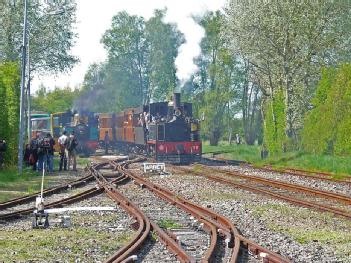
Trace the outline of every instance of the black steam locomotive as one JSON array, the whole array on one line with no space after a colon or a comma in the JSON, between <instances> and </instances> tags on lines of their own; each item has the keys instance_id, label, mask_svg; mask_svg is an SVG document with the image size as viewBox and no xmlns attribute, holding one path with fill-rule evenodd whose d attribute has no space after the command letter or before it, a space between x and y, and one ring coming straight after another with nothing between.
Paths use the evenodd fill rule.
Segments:
<instances>
[{"instance_id":1,"label":"black steam locomotive","mask_svg":"<svg viewBox=\"0 0 351 263\"><path fill-rule=\"evenodd\" d=\"M113 120L114 125L113 134L117 147L134 151L142 151L147 153L158 161L173 163L188 163L201 160L202 145L199 136L199 121L193 118L192 111L192 103L181 103L180 97L180 93L175 93L173 101L152 103L135 108L128 109L114 115Z\"/></svg>"}]
</instances>

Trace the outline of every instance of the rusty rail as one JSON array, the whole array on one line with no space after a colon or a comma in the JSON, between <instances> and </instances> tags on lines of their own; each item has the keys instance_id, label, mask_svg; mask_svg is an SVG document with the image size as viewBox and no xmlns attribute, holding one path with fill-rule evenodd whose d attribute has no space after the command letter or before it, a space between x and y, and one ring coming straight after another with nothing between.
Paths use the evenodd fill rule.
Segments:
<instances>
[{"instance_id":1,"label":"rusty rail","mask_svg":"<svg viewBox=\"0 0 351 263\"><path fill-rule=\"evenodd\" d=\"M244 184L239 183L217 176L211 175L207 175L200 172L190 171L186 169L180 168L176 168L185 172L189 172L193 175L204 177L213 181L228 185L233 187L237 187L246 190L256 193L262 194L273 197L277 199L283 200L294 204L306 207L314 208L321 211L328 212L332 213L339 216L342 216L348 219L351 219L351 214L344 210L332 207L303 200L295 198L290 196L286 196L269 190L265 190ZM217 174L220 171L216 170Z\"/></svg>"},{"instance_id":2,"label":"rusty rail","mask_svg":"<svg viewBox=\"0 0 351 263\"><path fill-rule=\"evenodd\" d=\"M327 181L347 184L351 185L351 179L347 180L332 178L333 174L324 172L314 172L301 169L294 168L278 169L269 166L265 166L265 167L256 168L264 171L280 173L281 174L288 174L293 176L309 178L317 179L323 181Z\"/></svg>"},{"instance_id":3,"label":"rusty rail","mask_svg":"<svg viewBox=\"0 0 351 263\"><path fill-rule=\"evenodd\" d=\"M240 235L235 227L230 220L220 215L209 209L202 207L177 196L170 191L161 187L134 174L129 171L126 171L125 167L118 164L114 164L117 170L123 170L133 180L140 185L145 187L153 192L161 198L173 204L196 217L202 222L207 224L209 223L214 225L220 233L227 237L227 241L229 246L233 247L232 255L230 262L237 262L240 250L240 245L244 245L249 248L251 252L258 256L264 256L264 262L272 262L276 263L285 262L290 262L290 261L275 253L263 248L254 242L247 239ZM214 247L211 246L208 251L204 260L210 260Z\"/></svg>"},{"instance_id":4,"label":"rusty rail","mask_svg":"<svg viewBox=\"0 0 351 263\"><path fill-rule=\"evenodd\" d=\"M348 204L351 204L351 197L349 196L332 192L313 188L300 185L281 181L277 180L269 179L257 176L251 175L247 175L232 171L220 170L220 174L225 174L226 176L235 177L252 181L255 181L267 185L281 188L285 189L289 189L303 193L307 193L326 198L331 199ZM210 171L217 172L219 171L209 167L202 165L203 168Z\"/></svg>"},{"instance_id":5,"label":"rusty rail","mask_svg":"<svg viewBox=\"0 0 351 263\"><path fill-rule=\"evenodd\" d=\"M78 179L59 186L45 189L43 193L47 196L53 195L75 187L79 187L84 185L88 182L94 180L94 178L90 175L86 176L83 176L85 177ZM6 209L12 207L22 204L28 203L34 201L35 201L36 197L40 194L40 192L36 192L36 193L29 195L24 196L13 199L3 202L0 203L0 210Z\"/></svg>"},{"instance_id":6,"label":"rusty rail","mask_svg":"<svg viewBox=\"0 0 351 263\"><path fill-rule=\"evenodd\" d=\"M127 261L129 257L139 249L146 240L149 235L151 230L154 230L156 232L160 239L172 253L174 253L181 262L195 262L195 259L187 254L178 243L174 240L155 223L148 219L144 213L133 203L119 192L118 192L116 188L108 182L98 170L101 164L99 164L94 167L91 167L90 170L98 182L100 186L104 188L106 192L113 200L138 221L139 228L136 234L130 242L119 250L113 255L106 260L106 263L115 262L122 262ZM120 171L122 175L127 177L124 171Z\"/></svg>"}]
</instances>

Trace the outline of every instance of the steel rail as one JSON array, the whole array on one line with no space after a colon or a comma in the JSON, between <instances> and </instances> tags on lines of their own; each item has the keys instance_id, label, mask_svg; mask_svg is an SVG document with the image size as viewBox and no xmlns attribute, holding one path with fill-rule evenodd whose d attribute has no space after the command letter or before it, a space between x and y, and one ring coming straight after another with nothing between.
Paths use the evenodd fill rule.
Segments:
<instances>
[{"instance_id":1,"label":"steel rail","mask_svg":"<svg viewBox=\"0 0 351 263\"><path fill-rule=\"evenodd\" d=\"M298 205L306 207L314 208L321 211L328 212L332 213L336 215L342 216L348 219L351 219L351 214L344 210L328 206L307 201L284 195L268 190L259 189L251 186L239 183L217 176L203 174L199 172L191 171L181 168L177 168L185 172L190 172L194 175L201 177L205 177L213 181L228 185L233 187L233 186L241 188L249 191L266 195Z\"/></svg>"},{"instance_id":2,"label":"steel rail","mask_svg":"<svg viewBox=\"0 0 351 263\"><path fill-rule=\"evenodd\" d=\"M282 169L277 169L270 167L265 166L265 167L256 168L254 169L259 169L265 171L278 173L283 174L288 174L294 176L300 177L311 178L323 181L327 181L339 183L347 184L351 185L351 181L347 180L332 178L333 175L331 174L326 173L322 172L315 172L292 168ZM248 167L252 167L251 165Z\"/></svg>"},{"instance_id":3,"label":"steel rail","mask_svg":"<svg viewBox=\"0 0 351 263\"><path fill-rule=\"evenodd\" d=\"M256 255L264 257L265 262L272 262L276 263L285 262L290 262L290 261L277 254L266 249L260 246L254 242L247 239L240 235L238 231L231 221L209 209L201 207L178 196L166 189L160 187L128 171L128 175L136 182L142 186L144 186L162 198L174 204L179 202L184 205L188 206L187 211L190 212L195 210L197 214L200 218L205 218L213 223L213 220L215 220L215 225L219 228L225 232L230 232L234 238L234 246L230 262L237 262L240 250L240 244L246 245ZM121 168L125 170L125 166ZM229 241L233 243L233 240Z\"/></svg>"},{"instance_id":4,"label":"steel rail","mask_svg":"<svg viewBox=\"0 0 351 263\"><path fill-rule=\"evenodd\" d=\"M134 204L128 199L120 193L118 192L116 188L108 183L100 172L95 169L100 167L95 165L91 170L101 186L102 186L110 197L119 205L130 214L136 218L137 218L139 225L139 229L137 233L131 241L125 246L118 251L113 255L106 260L106 262L122 262L127 261L129 256L137 250L145 241L151 230L151 229L155 231L161 240L172 253L174 253L181 262L188 262L192 263L195 262L195 259L187 254L178 243L174 240L155 223L148 219L144 213ZM125 176L125 175L121 170L120 172Z\"/></svg>"},{"instance_id":5,"label":"steel rail","mask_svg":"<svg viewBox=\"0 0 351 263\"><path fill-rule=\"evenodd\" d=\"M65 206L66 205L78 202L84 200L102 193L103 191L104 190L94 187L91 188L87 190L72 196L56 201L46 204L45 203L45 208L60 208ZM18 219L24 216L26 216L32 213L35 209L35 207L30 207L32 208L23 209L16 211L8 213L2 214L0 214L0 220L5 221L13 220L14 219ZM121 175L113 180L111 183L118 184L119 184L129 179L125 176Z\"/></svg>"},{"instance_id":6,"label":"steel rail","mask_svg":"<svg viewBox=\"0 0 351 263\"><path fill-rule=\"evenodd\" d=\"M220 173L232 177L236 177L252 181L255 181L267 185L281 188L286 189L291 189L300 192L307 193L315 195L329 199L333 199L347 204L351 204L351 197L345 195L332 192L313 188L308 187L276 180L264 178L257 176L251 175L247 175L232 171L222 170L221 168ZM207 166L200 165L207 170L218 173L218 169L216 170Z\"/></svg>"},{"instance_id":7,"label":"steel rail","mask_svg":"<svg viewBox=\"0 0 351 263\"><path fill-rule=\"evenodd\" d=\"M59 186L45 189L43 193L47 196L48 196L59 193L72 188L75 187L79 187L84 185L88 182L94 180L94 178L90 175L86 176L83 176L85 177L78 179ZM36 192L36 193L20 197L13 199L0 203L0 210L1 210L12 207L22 204L28 203L32 201L35 201L36 198L40 192Z\"/></svg>"},{"instance_id":8,"label":"steel rail","mask_svg":"<svg viewBox=\"0 0 351 263\"><path fill-rule=\"evenodd\" d=\"M147 188L156 194L163 199L191 214L195 217L201 222L202 222L204 226L203 228L211 235L210 242L210 246L206 252L205 256L202 258L203 262L211 262L214 258L214 254L216 247L218 239L216 226L215 222L209 222L209 220L203 217L196 212L196 210L190 208L180 202L178 202L172 198L170 198L162 192L162 190L154 188ZM130 172L125 169L126 164L122 166L122 165L115 163L112 160L111 164L119 171L124 173L137 183L139 182L141 186L142 185L149 186L146 184L140 183L139 179L133 176ZM229 232L226 232L225 234L229 240L231 236ZM222 230L218 232L223 232Z\"/></svg>"}]
</instances>

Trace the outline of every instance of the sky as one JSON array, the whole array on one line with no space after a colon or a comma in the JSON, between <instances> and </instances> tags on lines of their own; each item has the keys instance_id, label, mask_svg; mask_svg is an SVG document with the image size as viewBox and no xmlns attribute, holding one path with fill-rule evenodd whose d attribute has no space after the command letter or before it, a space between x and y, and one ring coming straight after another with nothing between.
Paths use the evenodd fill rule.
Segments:
<instances>
[{"instance_id":1,"label":"sky","mask_svg":"<svg viewBox=\"0 0 351 263\"><path fill-rule=\"evenodd\" d=\"M204 35L204 30L192 20L191 15L199 16L203 15L206 11L214 11L222 8L225 4L225 0L87 0L77 0L77 18L76 31L79 35L75 45L72 49L72 54L78 57L81 61L67 74L60 74L56 76L35 76L32 85L33 91L35 91L41 83L51 90L56 86L61 87L69 86L72 87L79 87L90 64L102 62L106 59L107 55L100 40L105 31L110 27L113 15L123 10L134 15L140 15L147 19L151 17L155 9L161 9L167 7L167 14L164 22L171 22L176 23L179 29L185 36L187 43L179 48L179 55L176 59L176 65L178 69L177 75L181 82L186 81L191 74L197 70L192 61L200 52L198 45Z\"/></svg>"}]
</instances>

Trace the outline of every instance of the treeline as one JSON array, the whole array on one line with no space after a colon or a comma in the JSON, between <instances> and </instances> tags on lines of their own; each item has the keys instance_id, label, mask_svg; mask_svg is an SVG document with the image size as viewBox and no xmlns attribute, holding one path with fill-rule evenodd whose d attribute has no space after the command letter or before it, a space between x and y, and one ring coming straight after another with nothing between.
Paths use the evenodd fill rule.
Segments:
<instances>
[{"instance_id":1,"label":"treeline","mask_svg":"<svg viewBox=\"0 0 351 263\"><path fill-rule=\"evenodd\" d=\"M32 97L32 111L40 111L52 113L59 112L64 112L70 109L72 109L75 102L81 94L81 90L77 89L73 89L69 87L62 88L56 87L52 90L47 90L46 86L40 86L39 88Z\"/></svg>"}]
</instances>

